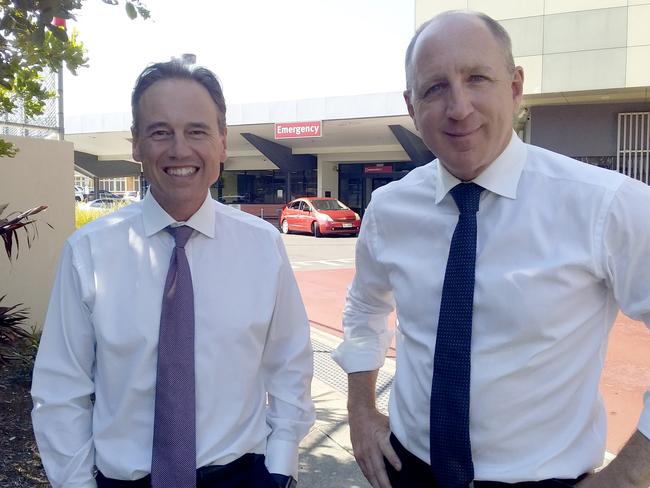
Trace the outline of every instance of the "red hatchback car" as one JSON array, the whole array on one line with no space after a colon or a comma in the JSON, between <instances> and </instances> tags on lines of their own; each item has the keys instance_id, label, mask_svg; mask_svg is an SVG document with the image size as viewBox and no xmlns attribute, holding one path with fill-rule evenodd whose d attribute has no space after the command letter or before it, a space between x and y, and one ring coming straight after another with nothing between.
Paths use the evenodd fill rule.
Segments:
<instances>
[{"instance_id":1,"label":"red hatchback car","mask_svg":"<svg viewBox=\"0 0 650 488\"><path fill-rule=\"evenodd\" d=\"M358 235L361 220L359 215L335 198L304 197L293 200L283 209L280 218L280 230L286 234L293 231L314 233L312 234L317 237L328 234L349 234L354 236Z\"/></svg>"}]
</instances>

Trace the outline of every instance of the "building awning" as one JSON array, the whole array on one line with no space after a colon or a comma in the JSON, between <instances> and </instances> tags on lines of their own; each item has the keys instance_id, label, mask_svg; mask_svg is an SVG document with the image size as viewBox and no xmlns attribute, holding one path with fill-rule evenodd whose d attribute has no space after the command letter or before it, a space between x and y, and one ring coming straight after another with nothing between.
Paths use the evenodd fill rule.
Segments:
<instances>
[{"instance_id":1,"label":"building awning","mask_svg":"<svg viewBox=\"0 0 650 488\"><path fill-rule=\"evenodd\" d=\"M121 160L99 160L97 156L83 152L75 151L74 156L75 168L83 174L90 177L103 178L114 178L132 176L140 176L141 172L141 164L136 162Z\"/></svg>"}]
</instances>

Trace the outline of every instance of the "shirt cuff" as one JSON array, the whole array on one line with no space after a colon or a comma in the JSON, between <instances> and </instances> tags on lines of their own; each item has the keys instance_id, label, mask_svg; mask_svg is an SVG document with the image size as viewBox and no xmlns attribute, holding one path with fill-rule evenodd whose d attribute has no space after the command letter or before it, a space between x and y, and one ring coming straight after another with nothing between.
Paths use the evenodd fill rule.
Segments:
<instances>
[{"instance_id":1,"label":"shirt cuff","mask_svg":"<svg viewBox=\"0 0 650 488\"><path fill-rule=\"evenodd\" d=\"M277 439L269 439L267 443L265 464L269 472L291 476L297 479L298 469L298 446L295 442Z\"/></svg>"},{"instance_id":2,"label":"shirt cuff","mask_svg":"<svg viewBox=\"0 0 650 488\"><path fill-rule=\"evenodd\" d=\"M650 389L648 389L644 396L644 407L641 413L640 419L638 425L638 429L646 438L650 439Z\"/></svg>"},{"instance_id":3,"label":"shirt cuff","mask_svg":"<svg viewBox=\"0 0 650 488\"><path fill-rule=\"evenodd\" d=\"M373 371L379 369L384 364L386 355L392 336L392 332L387 331L378 336L369 337L347 338L331 353L332 357L346 373L352 373L364 371Z\"/></svg>"}]
</instances>

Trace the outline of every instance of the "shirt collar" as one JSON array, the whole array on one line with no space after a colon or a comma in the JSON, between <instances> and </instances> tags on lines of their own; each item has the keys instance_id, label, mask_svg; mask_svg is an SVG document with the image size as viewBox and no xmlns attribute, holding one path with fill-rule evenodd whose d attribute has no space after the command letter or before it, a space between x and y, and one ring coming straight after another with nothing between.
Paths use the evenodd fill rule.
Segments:
<instances>
[{"instance_id":1,"label":"shirt collar","mask_svg":"<svg viewBox=\"0 0 650 488\"><path fill-rule=\"evenodd\" d=\"M209 192L200 208L185 222L178 222L163 209L156 200L151 191L148 191L143 200L142 204L143 208L142 212L143 216L145 233L147 237L151 236L171 225L178 224L186 225L210 238L215 238L215 214L212 205L212 201Z\"/></svg>"},{"instance_id":2,"label":"shirt collar","mask_svg":"<svg viewBox=\"0 0 650 488\"><path fill-rule=\"evenodd\" d=\"M501 154L478 176L471 181L492 192L510 199L515 199L518 185L526 158L526 146L513 131L510 142ZM461 181L450 173L438 159L437 171L436 204L440 203L447 193Z\"/></svg>"}]
</instances>

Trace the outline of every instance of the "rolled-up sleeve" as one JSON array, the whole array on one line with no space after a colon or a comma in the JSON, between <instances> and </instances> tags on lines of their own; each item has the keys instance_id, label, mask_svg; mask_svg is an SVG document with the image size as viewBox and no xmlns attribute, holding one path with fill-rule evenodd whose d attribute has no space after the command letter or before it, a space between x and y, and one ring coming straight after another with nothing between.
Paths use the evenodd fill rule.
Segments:
<instances>
[{"instance_id":1,"label":"rolled-up sleeve","mask_svg":"<svg viewBox=\"0 0 650 488\"><path fill-rule=\"evenodd\" d=\"M650 219L647 212L650 207L650 187L635 180L626 180L613 197L610 210L603 229L603 259L605 274L619 306L624 313L633 319L643 321L650 329ZM644 405L637 429L650 439L650 387L644 396Z\"/></svg>"},{"instance_id":2,"label":"rolled-up sleeve","mask_svg":"<svg viewBox=\"0 0 650 488\"><path fill-rule=\"evenodd\" d=\"M311 383L313 372L313 354L310 341L309 323L295 278L287 257L281 238L278 233L276 243L281 261L275 306L264 352L263 368L266 390L268 394L267 423L271 430L267 439L266 466L270 472L297 477L298 465L298 446L315 421L315 413L311 395Z\"/></svg>"},{"instance_id":3,"label":"rolled-up sleeve","mask_svg":"<svg viewBox=\"0 0 650 488\"><path fill-rule=\"evenodd\" d=\"M356 271L354 279L348 291L343 317L344 340L331 355L335 361L348 373L376 370L382 366L392 338L392 333L388 327L388 317L395 307L394 297L384 265L378 260L376 251L377 247L378 231L373 205L371 202L365 213L355 252Z\"/></svg>"},{"instance_id":4,"label":"rolled-up sleeve","mask_svg":"<svg viewBox=\"0 0 650 488\"><path fill-rule=\"evenodd\" d=\"M95 488L96 484L93 476L94 454L92 427L92 405L90 397L94 390L95 339L89 311L82 297L79 268L70 245L66 243L58 268L35 364L31 393L33 400L32 420L36 439L43 464L53 488Z\"/></svg>"}]
</instances>

